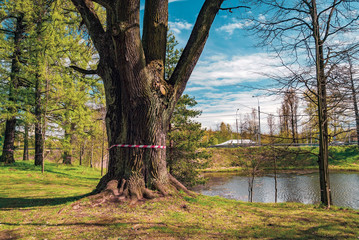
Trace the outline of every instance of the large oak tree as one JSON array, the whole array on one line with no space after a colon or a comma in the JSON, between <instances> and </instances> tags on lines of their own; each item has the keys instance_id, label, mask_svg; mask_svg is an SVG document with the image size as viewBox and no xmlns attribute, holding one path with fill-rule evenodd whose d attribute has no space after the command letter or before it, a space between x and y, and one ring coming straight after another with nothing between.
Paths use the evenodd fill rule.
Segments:
<instances>
[{"instance_id":1,"label":"large oak tree","mask_svg":"<svg viewBox=\"0 0 359 240\"><path fill-rule=\"evenodd\" d=\"M165 80L164 71L165 67L166 45L168 22L168 0L146 0L145 5L143 31L141 39L140 26L140 0L71 0L81 15L100 57L97 69L93 71L78 70L84 73L97 73L103 80L105 89L107 110L106 121L109 145L122 144L155 145L166 146L166 137L170 119L176 103L184 91L187 82L199 58L207 39L211 25L224 0L206 0L199 14L187 44L175 69L169 80ZM126 193L132 197L153 196L150 189L155 189L166 195L174 187L185 188L168 173L166 165L166 149L114 148L109 149L109 161L108 172L101 180L97 187L97 193L105 189L108 182L112 180L118 180L120 186L126 182L124 188ZM106 9L106 22L102 24L94 6L94 2Z\"/></svg>"}]
</instances>

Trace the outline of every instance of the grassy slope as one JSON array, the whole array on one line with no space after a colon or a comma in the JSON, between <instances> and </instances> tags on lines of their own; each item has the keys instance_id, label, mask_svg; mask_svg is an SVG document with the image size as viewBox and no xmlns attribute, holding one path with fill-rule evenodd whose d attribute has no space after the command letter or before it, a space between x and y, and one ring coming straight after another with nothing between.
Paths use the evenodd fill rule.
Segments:
<instances>
[{"instance_id":1,"label":"grassy slope","mask_svg":"<svg viewBox=\"0 0 359 240\"><path fill-rule=\"evenodd\" d=\"M330 169L346 170L359 171L359 148L356 146L336 146L329 148L329 159ZM214 148L210 149L205 149L212 154L211 161L212 162L211 167L204 171L233 171L241 169L234 164L238 161L238 151L246 151L247 148ZM313 154L303 154L296 157L292 153L292 158L289 162L287 157L284 162L278 162L278 169L318 169L317 160L317 156L314 154L318 154L318 148L306 147L302 147L301 149L306 152L312 152ZM292 150L298 150L298 148L292 148Z\"/></svg>"},{"instance_id":2,"label":"grassy slope","mask_svg":"<svg viewBox=\"0 0 359 240\"><path fill-rule=\"evenodd\" d=\"M87 199L80 199L80 206L71 203L93 189L99 178L99 172L80 167L70 167L48 164L46 174L42 175L39 168L35 168L29 163L18 163L13 166L0 166L0 234L0 239L141 239L235 239L239 238L250 239L254 238L271 239L357 239L359 235L359 211L335 208L330 210L326 210L315 206L292 203L282 204L271 204L247 203L215 197L200 196L193 198L183 195L157 199L145 202L136 206L114 204L109 206L95 207L85 207Z\"/></svg>"}]
</instances>

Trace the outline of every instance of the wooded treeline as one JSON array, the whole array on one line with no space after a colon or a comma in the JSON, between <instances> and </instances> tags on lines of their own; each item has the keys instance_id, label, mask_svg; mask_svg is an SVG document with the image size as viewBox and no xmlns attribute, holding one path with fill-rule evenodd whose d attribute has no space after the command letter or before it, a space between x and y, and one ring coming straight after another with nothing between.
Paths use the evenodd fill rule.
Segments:
<instances>
[{"instance_id":1,"label":"wooded treeline","mask_svg":"<svg viewBox=\"0 0 359 240\"><path fill-rule=\"evenodd\" d=\"M105 107L103 86L99 78L94 76L89 77L71 69L72 65L91 69L96 61L96 52L89 42L87 33L81 26L81 19L70 2L63 1L48 0L30 1L23 0L19 1L3 1L0 16L1 23L0 34L1 75L0 92L1 135L4 141L1 162L10 163L14 161L14 148L21 148L23 152L23 160L29 160L30 156L35 159L35 165L42 165L44 156L49 156L49 148L53 154L60 155L63 163L69 164L73 163L73 149L79 149L76 157L81 163L84 153L85 145L89 149L103 145Z\"/></svg>"}]
</instances>

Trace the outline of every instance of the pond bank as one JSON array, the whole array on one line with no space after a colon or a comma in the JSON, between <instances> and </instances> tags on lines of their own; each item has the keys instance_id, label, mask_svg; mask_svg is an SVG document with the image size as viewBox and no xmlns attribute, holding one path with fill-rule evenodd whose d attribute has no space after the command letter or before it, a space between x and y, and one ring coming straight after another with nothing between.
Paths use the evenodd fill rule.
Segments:
<instances>
[{"instance_id":1,"label":"pond bank","mask_svg":"<svg viewBox=\"0 0 359 240\"><path fill-rule=\"evenodd\" d=\"M295 147L282 149L278 147L271 149L282 152L286 151L286 155L282 159L278 159L277 166L277 170L281 172L291 171L292 172L310 172L317 171L318 167L317 160L318 147L305 147L299 148ZM238 172L242 171L239 161L247 153L250 148L243 148L217 148L201 149L211 154L210 163L208 168L198 170L201 172ZM332 171L359 171L359 148L356 146L333 146L329 148L329 169ZM272 163L268 162L261 167L264 170L273 170ZM266 151L271 151L268 147ZM261 147L256 147L260 150Z\"/></svg>"}]
</instances>

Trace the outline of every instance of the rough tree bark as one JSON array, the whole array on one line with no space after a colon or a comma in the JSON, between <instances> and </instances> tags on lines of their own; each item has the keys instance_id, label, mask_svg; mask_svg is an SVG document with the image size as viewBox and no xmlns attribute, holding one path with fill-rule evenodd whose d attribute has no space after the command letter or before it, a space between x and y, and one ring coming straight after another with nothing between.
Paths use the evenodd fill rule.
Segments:
<instances>
[{"instance_id":1,"label":"rough tree bark","mask_svg":"<svg viewBox=\"0 0 359 240\"><path fill-rule=\"evenodd\" d=\"M9 110L10 118L6 119L5 135L3 148L3 152L2 156L0 160L6 163L11 163L15 162L14 155L15 128L16 126L16 116L17 110L16 106L17 98L17 91L19 87L19 81L20 65L21 47L21 43L25 31L24 16L23 14L19 14L18 16L14 17L16 20L16 28L13 33L14 37L14 51L12 57L10 79L9 100L13 105L9 107L8 112Z\"/></svg>"},{"instance_id":2,"label":"rough tree bark","mask_svg":"<svg viewBox=\"0 0 359 240\"><path fill-rule=\"evenodd\" d=\"M168 82L164 78L164 73L168 17L168 0L146 0L143 31L143 37L141 41L140 28L140 0L99 0L93 1L100 4L106 8L106 31L102 26L90 0L71 0L81 15L100 57L97 73L103 80L105 89L107 110L106 121L108 140L110 146L117 144L160 145L166 145L166 137L171 115L177 101L183 92L190 75L199 58L208 36L210 27L224 0L206 0L200 12L189 40L174 72ZM166 167L166 153L165 149L120 148L114 147L109 150L109 167L108 172L100 181L95 192L105 191L107 183L116 179L127 195L139 199L144 196L153 197L149 189L157 190L166 196L175 187L185 189L183 185L170 176Z\"/></svg>"}]
</instances>

